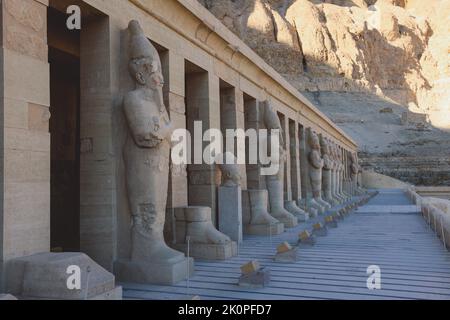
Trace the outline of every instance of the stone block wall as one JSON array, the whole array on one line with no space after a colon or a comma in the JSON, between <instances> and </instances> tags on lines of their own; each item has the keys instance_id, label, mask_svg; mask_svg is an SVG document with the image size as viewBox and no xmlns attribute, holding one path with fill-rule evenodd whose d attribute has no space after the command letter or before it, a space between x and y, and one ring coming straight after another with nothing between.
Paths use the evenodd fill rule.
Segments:
<instances>
[{"instance_id":1,"label":"stone block wall","mask_svg":"<svg viewBox=\"0 0 450 320\"><path fill-rule=\"evenodd\" d=\"M140 21L147 37L158 45L165 80L164 100L174 126L189 129L194 120L203 120L203 130L211 128L246 128L262 129L261 104L268 99L274 101L275 109L281 115L288 158L285 176L286 200L298 200L307 189L306 150L303 130L310 127L340 145L341 149L356 150L355 143L209 13L194 1L88 0L79 3L89 7L81 31L81 45L80 158L80 248L103 267L111 271L114 261L129 255L131 222L126 193L122 149L126 127L122 112L123 94L133 86L128 71L128 60L126 27L131 19ZM1 73L0 170L1 168L0 261L50 250L50 189L51 167L49 123L50 87L47 40L47 0L3 0L1 4L2 30L0 58ZM211 206L213 224L217 224L217 189L220 182L220 172L215 166L203 165L171 166L166 217L170 228L173 209L188 205ZM260 167L256 165L241 166L242 189L265 189L265 177L260 175ZM199 74L185 68L190 64L203 71ZM221 101L228 96L230 103L221 111ZM227 82L232 90L222 90L220 82Z\"/></svg>"},{"instance_id":2,"label":"stone block wall","mask_svg":"<svg viewBox=\"0 0 450 320\"><path fill-rule=\"evenodd\" d=\"M2 36L0 53L1 75L0 85L1 95L0 100L1 116L0 129L1 169L0 250L0 265L10 259L43 251L48 251L50 246L50 159L49 108L50 102L49 65L47 59L47 28L46 19L47 1L13 0L5 0L0 3Z\"/></svg>"}]
</instances>

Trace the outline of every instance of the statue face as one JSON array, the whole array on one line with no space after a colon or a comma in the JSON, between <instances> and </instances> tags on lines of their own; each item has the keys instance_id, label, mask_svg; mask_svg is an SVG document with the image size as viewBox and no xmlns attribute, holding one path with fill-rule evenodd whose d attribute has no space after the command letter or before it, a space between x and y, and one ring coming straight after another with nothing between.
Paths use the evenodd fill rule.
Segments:
<instances>
[{"instance_id":1,"label":"statue face","mask_svg":"<svg viewBox=\"0 0 450 320\"><path fill-rule=\"evenodd\" d=\"M323 153L328 155L330 154L329 150L329 146L327 142L325 140L323 147Z\"/></svg>"},{"instance_id":2,"label":"statue face","mask_svg":"<svg viewBox=\"0 0 450 320\"><path fill-rule=\"evenodd\" d=\"M309 144L311 148L311 149L320 150L320 143L319 138L315 132L311 131L310 135L309 136Z\"/></svg>"},{"instance_id":3,"label":"statue face","mask_svg":"<svg viewBox=\"0 0 450 320\"><path fill-rule=\"evenodd\" d=\"M151 89L156 89L161 88L164 84L164 80L162 75L161 68L159 61L150 59L152 57L146 57L138 59L132 60L130 63L130 71L140 85L145 86Z\"/></svg>"}]
</instances>

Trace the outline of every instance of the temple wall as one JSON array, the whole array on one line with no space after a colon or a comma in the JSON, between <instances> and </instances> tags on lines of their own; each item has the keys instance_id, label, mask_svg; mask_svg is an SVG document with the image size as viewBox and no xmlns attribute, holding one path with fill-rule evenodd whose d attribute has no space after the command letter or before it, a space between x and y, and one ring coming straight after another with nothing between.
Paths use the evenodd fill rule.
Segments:
<instances>
[{"instance_id":1,"label":"temple wall","mask_svg":"<svg viewBox=\"0 0 450 320\"><path fill-rule=\"evenodd\" d=\"M1 28L2 32L0 54L1 73L0 84L1 89L0 105L1 111L0 134L1 164L0 259L0 263L10 259L49 250L50 246L50 136L48 128L50 116L49 110L50 100L49 65L47 59L47 46L46 1L5 0L1 2Z\"/></svg>"},{"instance_id":2,"label":"temple wall","mask_svg":"<svg viewBox=\"0 0 450 320\"><path fill-rule=\"evenodd\" d=\"M83 21L81 32L81 112L80 225L81 249L110 272L116 258L126 258L130 250L130 215L127 201L122 150L126 128L122 111L123 95L134 86L128 74L127 29L129 21L135 19L140 22L147 37L155 44L160 53L165 81L164 100L175 128L185 128L194 118L203 121L204 128L262 128L260 104L269 98L275 111L281 116L288 158L285 175L285 200L297 200L305 194L306 159L302 153L304 142L300 131L310 128L349 152L353 152L358 148L354 142L205 9L193 0L87 0L73 2L89 8L88 19ZM1 86L1 116L0 131L1 167L0 260L5 261L14 258L50 250L50 137L48 127L49 115L49 66L47 58L46 13L48 0L3 0L2 4ZM217 187L220 182L220 174L214 166L199 165L186 167L172 166L169 182L166 231L170 236L174 208L189 205L211 206L213 223L217 223ZM240 167L244 181L241 188L263 189L265 183L258 173L259 167L246 165ZM226 112L221 111L221 103L227 94L231 96ZM186 69L187 63L204 71L199 75ZM233 88L229 91L220 89L222 80ZM198 110L189 110L193 105Z\"/></svg>"}]
</instances>

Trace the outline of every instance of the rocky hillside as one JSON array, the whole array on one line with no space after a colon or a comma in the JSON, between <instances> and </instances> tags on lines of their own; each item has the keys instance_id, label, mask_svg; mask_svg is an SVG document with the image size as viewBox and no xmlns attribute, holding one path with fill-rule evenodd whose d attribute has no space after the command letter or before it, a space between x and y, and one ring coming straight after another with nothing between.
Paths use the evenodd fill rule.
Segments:
<instances>
[{"instance_id":1,"label":"rocky hillside","mask_svg":"<svg viewBox=\"0 0 450 320\"><path fill-rule=\"evenodd\" d=\"M450 81L449 52L450 1L445 0L211 0L198 0L271 65L335 121L359 143L364 166L412 183L430 185L450 185Z\"/></svg>"}]
</instances>

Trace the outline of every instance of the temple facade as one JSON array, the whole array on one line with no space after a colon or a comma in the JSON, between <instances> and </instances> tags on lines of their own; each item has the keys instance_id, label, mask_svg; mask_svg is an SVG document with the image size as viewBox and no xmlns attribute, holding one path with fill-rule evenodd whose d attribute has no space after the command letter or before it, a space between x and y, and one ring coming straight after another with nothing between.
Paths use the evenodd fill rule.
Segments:
<instances>
[{"instance_id":1,"label":"temple facade","mask_svg":"<svg viewBox=\"0 0 450 320\"><path fill-rule=\"evenodd\" d=\"M195 0L2 0L1 5L1 144L0 277L2 290L20 297L43 298L119 298L121 294L117 281L170 284L183 280L195 270L195 259L224 260L236 255L236 247L246 234L265 236L281 233L313 217L323 214L362 191L358 182L359 170L356 143ZM198 121L202 124L201 135L209 129L220 129L225 138L227 129L279 129L280 152L279 171L271 175L261 175L264 165L260 163L220 166L213 164L174 164L170 158L170 130L186 128L194 137ZM66 291L67 267L71 265L80 266L82 282L87 276L92 285L75 292ZM80 8L80 28L69 28L69 18L76 20L76 7ZM248 160L250 147L247 142L245 150Z\"/></svg>"}]
</instances>

